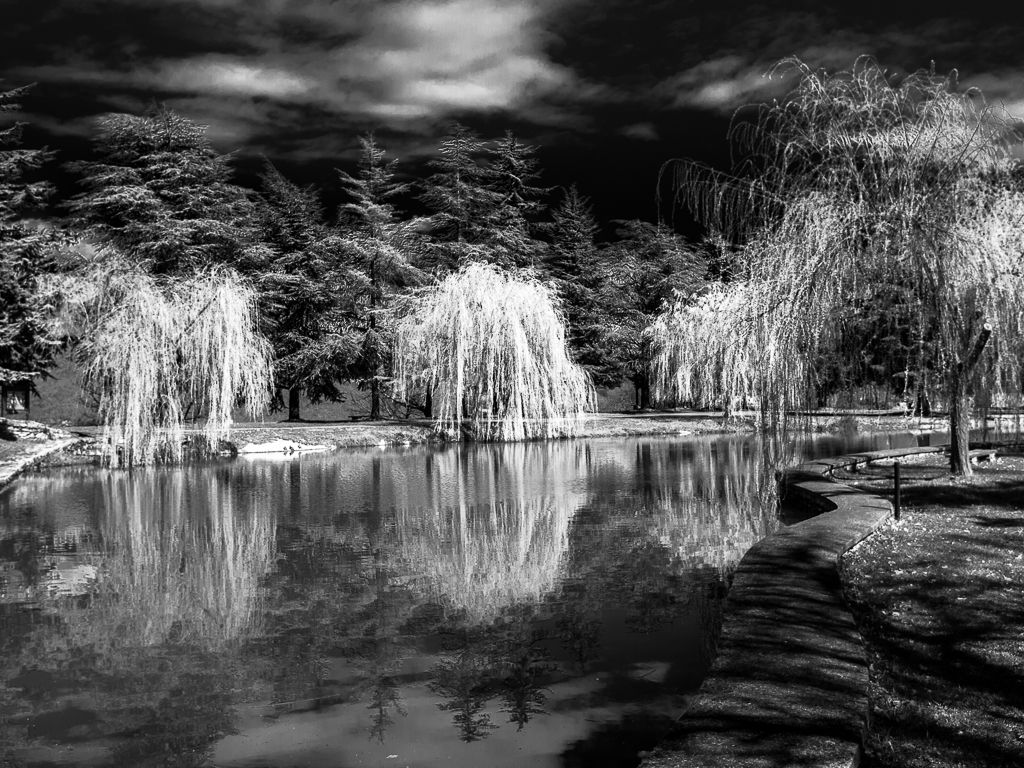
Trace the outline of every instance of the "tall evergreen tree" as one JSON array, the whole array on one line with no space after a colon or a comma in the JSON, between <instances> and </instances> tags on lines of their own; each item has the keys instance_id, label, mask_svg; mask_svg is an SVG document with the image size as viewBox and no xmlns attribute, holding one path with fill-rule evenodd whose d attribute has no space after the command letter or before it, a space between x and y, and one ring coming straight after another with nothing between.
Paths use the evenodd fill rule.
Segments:
<instances>
[{"instance_id":1,"label":"tall evergreen tree","mask_svg":"<svg viewBox=\"0 0 1024 768\"><path fill-rule=\"evenodd\" d=\"M541 243L532 238L533 222L545 208L542 198L551 190L534 185L540 175L534 147L523 144L509 130L491 151L492 161L490 188L498 194L496 205L488 218L489 232L488 240L495 251L495 261L516 266L534 266L539 255Z\"/></svg>"},{"instance_id":2,"label":"tall evergreen tree","mask_svg":"<svg viewBox=\"0 0 1024 768\"><path fill-rule=\"evenodd\" d=\"M609 270L603 253L595 243L598 226L589 201L573 184L565 193L563 200L553 211L553 222L550 227L553 243L546 256L544 268L557 288L566 318L568 343L576 361L588 370L597 386L614 386L621 378L618 361L620 351L611 329L611 320L602 289Z\"/></svg>"},{"instance_id":3,"label":"tall evergreen tree","mask_svg":"<svg viewBox=\"0 0 1024 768\"><path fill-rule=\"evenodd\" d=\"M228 157L215 151L205 134L206 129L162 105L155 105L142 116L111 114L101 117L95 147L99 160L72 162L68 167L81 175L81 183L87 190L73 198L69 205L73 224L100 242L118 247L132 262L157 275L183 271L187 273L205 265L239 263L253 243L251 220L253 208L246 191L232 183Z\"/></svg>"},{"instance_id":4,"label":"tall evergreen tree","mask_svg":"<svg viewBox=\"0 0 1024 768\"><path fill-rule=\"evenodd\" d=\"M23 382L44 374L52 367L59 342L52 334L45 319L50 306L40 290L40 278L52 265L51 251L56 239L54 231L28 224L23 218L38 211L51 193L51 186L45 182L26 182L24 176L37 170L55 154L46 150L12 149L0 150L0 383ZM0 113L19 109L16 101L28 91L27 86L0 93ZM16 146L20 141L23 127L20 123L0 131L0 146Z\"/></svg>"},{"instance_id":5,"label":"tall evergreen tree","mask_svg":"<svg viewBox=\"0 0 1024 768\"><path fill-rule=\"evenodd\" d=\"M354 294L363 281L351 268L346 257L346 243L339 232L327 226L324 212L315 189L299 187L287 179L269 162L261 178L262 192L257 214L260 238L269 248L262 254L263 260L253 266L261 292L263 330L274 346L274 405L283 406L280 389L288 389L288 419L301 419L300 400L303 391L314 404L323 400L336 402L344 398L337 384L349 376L361 353L362 340L353 322L355 311Z\"/></svg>"},{"instance_id":6,"label":"tall evergreen tree","mask_svg":"<svg viewBox=\"0 0 1024 768\"><path fill-rule=\"evenodd\" d=\"M616 366L619 377L630 379L636 390L638 408L649 408L651 403L650 388L649 351L644 340L644 332L666 303L680 296L688 296L702 286L707 269L706 264L685 242L683 238L663 224L653 224L639 220L618 220L619 227L616 231L619 240L607 247L602 255L609 267L602 298L608 311L609 347L619 350Z\"/></svg>"},{"instance_id":7,"label":"tall evergreen tree","mask_svg":"<svg viewBox=\"0 0 1024 768\"><path fill-rule=\"evenodd\" d=\"M423 182L423 191L419 198L434 212L430 217L433 260L437 267L447 270L454 269L474 261L495 261L495 255L491 247L492 222L502 196L492 187L494 176L492 170L478 161L486 152L485 143L468 127L456 123L451 126L439 149L439 155L428 164L437 171Z\"/></svg>"},{"instance_id":8,"label":"tall evergreen tree","mask_svg":"<svg viewBox=\"0 0 1024 768\"><path fill-rule=\"evenodd\" d=\"M357 177L339 170L340 181L353 201L342 205L339 213L342 225L347 230L346 245L363 277L355 300L358 331L362 337L354 370L370 393L370 419L381 419L381 385L385 382L390 349L389 330L381 324L381 316L388 308L394 295L401 290L424 282L425 274L413 264L420 237L415 231L421 220L401 221L391 199L408 190L409 185L394 180L398 161L384 162L385 151L376 145L373 134L360 137L361 153Z\"/></svg>"}]
</instances>

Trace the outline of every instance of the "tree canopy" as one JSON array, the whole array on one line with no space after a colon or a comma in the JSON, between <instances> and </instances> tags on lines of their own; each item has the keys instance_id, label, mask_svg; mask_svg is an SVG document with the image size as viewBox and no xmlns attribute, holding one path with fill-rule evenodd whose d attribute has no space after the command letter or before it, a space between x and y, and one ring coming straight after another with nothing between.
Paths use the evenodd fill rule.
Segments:
<instances>
[{"instance_id":1,"label":"tree canopy","mask_svg":"<svg viewBox=\"0 0 1024 768\"><path fill-rule=\"evenodd\" d=\"M280 405L280 389L289 389L288 418L294 420L300 419L300 393L304 392L314 404L323 400L337 402L343 397L338 385L348 377L360 353L361 339L353 320L355 301L353 295L362 281L360 275L348 264L343 235L329 225L315 189L298 187L268 163L262 178L262 193L256 210L257 232L263 247L255 251L259 258L246 263L258 287L261 302L260 327L273 346L274 358L273 368L275 405Z\"/></svg>"},{"instance_id":2,"label":"tree canopy","mask_svg":"<svg viewBox=\"0 0 1024 768\"><path fill-rule=\"evenodd\" d=\"M775 68L794 70L800 82L788 98L762 108L756 121L735 121L731 135L740 153L735 176L719 175L691 161L671 162L679 202L742 245L742 280L717 292L698 308L676 305L653 334L663 356L677 355L679 362L664 369L663 385L687 389L681 367L695 367L710 387L712 370L745 366L744 373L720 379L721 395L748 395L766 410L800 405L814 389L816 370L807 364L836 342L883 285L903 285L911 294L902 321L934 336L935 359L928 361L950 406L954 472L970 473L967 451L968 407L971 387L987 387L997 399L1016 392L1020 381L1018 348L1022 339L1024 218L1020 165L1012 150L1016 137L1013 121L976 91L956 92L955 81L923 70L900 80L890 77L871 59L861 59L853 70L830 75L790 58ZM715 313L720 335L735 337L743 352L728 351L714 338L703 344L686 333L701 326L692 317L715 303L731 303L739 311ZM990 327L994 331L988 365L978 366ZM744 301L728 294L745 291Z\"/></svg>"},{"instance_id":3,"label":"tree canopy","mask_svg":"<svg viewBox=\"0 0 1024 768\"><path fill-rule=\"evenodd\" d=\"M154 105L144 115L108 114L98 119L98 132L93 145L100 159L70 163L68 167L79 175L86 190L73 198L68 205L73 225L103 244L111 244L155 274L185 272L211 264L234 264L242 259L245 249L253 244L252 204L246 191L232 183L228 157L215 151L206 135L206 129L163 105Z\"/></svg>"},{"instance_id":4,"label":"tree canopy","mask_svg":"<svg viewBox=\"0 0 1024 768\"><path fill-rule=\"evenodd\" d=\"M666 303L679 298L687 298L702 285L706 266L698 253L666 225L635 220L618 221L618 240L606 248L603 257L607 265L604 306L608 317L605 326L614 348L618 350L616 363L619 379L625 378L633 383L637 393L638 408L651 407L649 375L650 352L644 333Z\"/></svg>"},{"instance_id":5,"label":"tree canopy","mask_svg":"<svg viewBox=\"0 0 1024 768\"><path fill-rule=\"evenodd\" d=\"M205 418L198 441L207 450L216 450L231 423L233 407L244 403L254 415L262 410L270 393L268 345L257 329L256 293L234 268L247 261L258 261L254 211L247 192L231 183L226 158L212 149L202 127L162 106L155 106L142 117L115 113L100 119L96 147L100 160L71 163L87 190L70 201L71 226L97 247L69 254L60 283L64 305L62 330L76 341L76 358L85 366L84 386L94 394L104 426L104 457L112 466L133 465L181 458L184 421Z\"/></svg>"},{"instance_id":6,"label":"tree canopy","mask_svg":"<svg viewBox=\"0 0 1024 768\"><path fill-rule=\"evenodd\" d=\"M363 278L354 288L355 324L360 335L359 350L353 364L353 372L370 392L370 419L381 419L381 388L387 382L392 342L389 324L383 322L395 296L404 290L424 283L427 277L417 265L422 248L416 231L421 219L401 220L392 200L411 186L395 180L397 160L384 163L384 153L371 134L360 138L361 152L357 177L340 171L339 177L351 200L341 206L339 220L345 231L344 242L353 264Z\"/></svg>"},{"instance_id":7,"label":"tree canopy","mask_svg":"<svg viewBox=\"0 0 1024 768\"><path fill-rule=\"evenodd\" d=\"M26 181L25 176L36 172L54 156L48 150L0 149L0 382L28 381L47 372L52 366L60 341L50 330L47 319L51 307L49 293L43 290L40 279L52 266L52 252L60 237L53 228L37 225L27 219L41 209L52 191L51 185L44 181ZM16 101L28 91L26 87L0 93L0 114L18 109ZM21 123L0 131L0 147L17 147L21 138Z\"/></svg>"},{"instance_id":8,"label":"tree canopy","mask_svg":"<svg viewBox=\"0 0 1024 768\"><path fill-rule=\"evenodd\" d=\"M491 265L477 263L466 266L412 300L396 332L396 376L399 393L407 398L415 387L430 387L433 391L436 427L443 433L458 436L467 422L471 423L478 437L485 440L514 440L572 434L583 411L595 410L593 388L588 375L570 360L566 346L564 326L547 287L529 277L509 274Z\"/></svg>"}]
</instances>

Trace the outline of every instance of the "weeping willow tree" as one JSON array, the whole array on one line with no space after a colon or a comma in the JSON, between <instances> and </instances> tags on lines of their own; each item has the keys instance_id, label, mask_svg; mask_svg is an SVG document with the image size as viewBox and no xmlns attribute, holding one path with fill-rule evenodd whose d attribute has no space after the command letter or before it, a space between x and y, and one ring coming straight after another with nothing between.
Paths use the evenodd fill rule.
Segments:
<instances>
[{"instance_id":1,"label":"weeping willow tree","mask_svg":"<svg viewBox=\"0 0 1024 768\"><path fill-rule=\"evenodd\" d=\"M85 363L84 384L98 398L98 412L104 424L103 457L113 467L182 460L185 422L199 418L203 421L197 437L200 450L214 450L227 435L235 406L243 402L253 414L263 409L270 393L270 347L257 330L254 291L231 270L217 269L167 281L131 268L118 272L105 263L92 273L85 271L76 274L77 287L65 293L64 325L76 324L83 337L78 353Z\"/></svg>"},{"instance_id":2,"label":"weeping willow tree","mask_svg":"<svg viewBox=\"0 0 1024 768\"><path fill-rule=\"evenodd\" d=\"M673 172L677 203L739 245L738 282L714 290L697 303L670 307L649 332L657 351L660 387L705 398L749 395L762 412L778 414L806 399L815 386L814 361L837 345L845 327L870 305L880 286L902 286L911 298L901 322L930 339L933 358L916 360L917 374L936 370L949 407L952 471L969 475L968 440L972 392L984 389L998 405L1018 391L1024 303L1024 195L1020 162L1014 155L1021 125L975 90L957 94L954 80L922 71L893 83L873 60L861 59L851 71L830 75L792 59L778 65L795 72L799 82L786 100L762 107L755 121L736 121L730 134L741 157L735 177L721 174L691 161L670 161L662 172Z\"/></svg>"},{"instance_id":3,"label":"weeping willow tree","mask_svg":"<svg viewBox=\"0 0 1024 768\"><path fill-rule=\"evenodd\" d=\"M702 408L724 407L727 413L735 402L758 403L761 416L768 416L772 401L793 402L800 398L806 374L805 360L791 353L791 345L799 339L773 333L770 316L748 313L752 303L757 300L757 288L752 282L715 283L702 295L690 302L678 302L658 316L647 331L647 337L653 341L651 367L655 398L660 401L689 401Z\"/></svg>"},{"instance_id":4,"label":"weeping willow tree","mask_svg":"<svg viewBox=\"0 0 1024 768\"><path fill-rule=\"evenodd\" d=\"M468 422L478 439L504 441L574 434L584 412L596 409L595 393L588 374L568 357L563 321L548 289L533 279L505 272L488 264L475 263L460 269L431 290L414 298L398 323L396 334L395 375L398 399L408 400L416 390L425 388L432 392L436 429L456 438Z\"/></svg>"}]
</instances>

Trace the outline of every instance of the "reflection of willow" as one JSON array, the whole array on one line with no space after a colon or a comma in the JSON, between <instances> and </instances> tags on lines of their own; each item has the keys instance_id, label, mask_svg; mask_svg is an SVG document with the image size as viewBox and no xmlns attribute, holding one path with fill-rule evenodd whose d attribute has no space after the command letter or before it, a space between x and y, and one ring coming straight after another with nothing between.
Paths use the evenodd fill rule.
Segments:
<instances>
[{"instance_id":1,"label":"reflection of willow","mask_svg":"<svg viewBox=\"0 0 1024 768\"><path fill-rule=\"evenodd\" d=\"M107 552L103 575L88 616L99 629L122 642L145 646L172 640L215 648L254 636L261 613L259 579L271 569L275 529L265 509L236 510L232 489L223 476L208 469L192 472L186 469L109 472L101 481L105 511L101 524Z\"/></svg>"},{"instance_id":2,"label":"reflection of willow","mask_svg":"<svg viewBox=\"0 0 1024 768\"><path fill-rule=\"evenodd\" d=\"M100 567L88 601L76 596L52 601L53 622L24 638L19 651L20 665L48 672L89 698L104 737L112 737L110 761L115 765L204 765L215 741L232 728L232 705L239 696L251 695L256 670L245 661L245 649L239 645L259 632L256 617L263 615L258 580L271 568L275 529L265 509L238 510L225 476L207 467L193 469L114 471L99 472L101 551L93 556Z\"/></svg>"},{"instance_id":3,"label":"reflection of willow","mask_svg":"<svg viewBox=\"0 0 1024 768\"><path fill-rule=\"evenodd\" d=\"M498 617L504 609L515 604L537 602L553 587L568 540L570 510L553 499L542 498L518 503L497 503L472 507L467 505L439 509L421 519L404 521L404 525L416 529L403 543L403 555L417 571L427 574L439 592L458 610L464 610L469 624L487 623Z\"/></svg>"},{"instance_id":4,"label":"reflection of willow","mask_svg":"<svg viewBox=\"0 0 1024 768\"><path fill-rule=\"evenodd\" d=\"M773 505L763 506L775 479L760 470L763 465L756 447L722 442L713 451L694 443L636 445L630 486L616 493L614 472L596 481L591 503L579 511L574 528L562 597L579 605L595 606L593 611L568 611L559 624L559 634L580 665L587 662L600 604L614 601L627 609L626 623L635 632L651 632L672 619L684 604L697 610L705 627L704 638L712 640L717 626L715 613L733 568L752 545L769 533L777 523Z\"/></svg>"},{"instance_id":5,"label":"reflection of willow","mask_svg":"<svg viewBox=\"0 0 1024 768\"><path fill-rule=\"evenodd\" d=\"M665 444L639 443L634 446L629 475L614 473L607 477L597 477L592 490L590 507L601 510L613 519L622 518L617 524L631 525L638 505L643 508L643 530L671 548L691 566L703 565L720 568L737 561L747 549L770 532L775 523L776 482L772 462L764 457L774 455L755 440L732 441L725 440L710 444L694 441ZM624 518L617 510L628 512Z\"/></svg>"},{"instance_id":6,"label":"reflection of willow","mask_svg":"<svg viewBox=\"0 0 1024 768\"><path fill-rule=\"evenodd\" d=\"M500 452L484 448L472 451L451 452L433 457L435 465L428 476L424 508L399 510L400 553L416 571L425 573L436 589L457 611L464 611L469 624L485 624L516 603L536 603L553 587L568 544L569 520L579 501L576 490L585 470L585 450L552 451L548 445L528 444L504 446ZM447 486L436 494L430 475Z\"/></svg>"},{"instance_id":7,"label":"reflection of willow","mask_svg":"<svg viewBox=\"0 0 1024 768\"><path fill-rule=\"evenodd\" d=\"M662 452L653 458L655 474L671 478L673 482L664 484L678 495L693 497L711 506L716 506L733 511L755 512L755 516L774 510L777 488L774 472L784 463L783 448L774 440L747 440L739 441L732 440L715 443L712 450L697 451L690 455L684 471L669 469L675 461L671 451Z\"/></svg>"}]
</instances>

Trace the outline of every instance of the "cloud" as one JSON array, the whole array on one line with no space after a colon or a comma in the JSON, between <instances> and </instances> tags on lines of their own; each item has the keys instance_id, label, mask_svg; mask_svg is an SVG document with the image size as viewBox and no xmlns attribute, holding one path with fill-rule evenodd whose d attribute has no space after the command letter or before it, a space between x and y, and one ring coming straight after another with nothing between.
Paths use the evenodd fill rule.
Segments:
<instances>
[{"instance_id":1,"label":"cloud","mask_svg":"<svg viewBox=\"0 0 1024 768\"><path fill-rule=\"evenodd\" d=\"M571 71L552 62L544 53L543 11L541 5L523 0L502 3L494 0L443 0L435 2L407 0L382 6L372 18L365 34L354 44L341 47L335 53L334 70L339 78L367 94L378 93L379 99L366 98L369 113L394 118L434 116L467 111L488 111L509 109L556 92L569 93L575 82Z\"/></svg>"},{"instance_id":2,"label":"cloud","mask_svg":"<svg viewBox=\"0 0 1024 768\"><path fill-rule=\"evenodd\" d=\"M976 88L980 90L989 104L997 108L1001 107L1012 117L1019 119L1024 119L1024 69L1007 69L987 73L969 74L960 80L961 89L968 88Z\"/></svg>"},{"instance_id":3,"label":"cloud","mask_svg":"<svg viewBox=\"0 0 1024 768\"><path fill-rule=\"evenodd\" d=\"M316 80L282 66L220 55L210 55L178 60L160 60L125 70L96 67L78 59L63 65L47 65L21 70L24 74L44 81L103 86L112 90L126 89L151 91L154 95L181 92L197 95L206 95L298 99L316 87Z\"/></svg>"},{"instance_id":4,"label":"cloud","mask_svg":"<svg viewBox=\"0 0 1024 768\"><path fill-rule=\"evenodd\" d=\"M705 61L664 80L655 87L654 93L669 100L672 108L696 108L718 111L731 112L747 103L767 100L783 94L791 86L785 75L780 73L769 78L767 66L751 63L739 56L728 55Z\"/></svg>"},{"instance_id":5,"label":"cloud","mask_svg":"<svg viewBox=\"0 0 1024 768\"><path fill-rule=\"evenodd\" d=\"M95 121L92 117L68 118L58 118L37 112L18 114L18 120L29 124L53 136L81 138L89 138L95 135Z\"/></svg>"},{"instance_id":6,"label":"cloud","mask_svg":"<svg viewBox=\"0 0 1024 768\"><path fill-rule=\"evenodd\" d=\"M659 139L657 131L652 123L648 122L642 122L626 126L620 129L620 133L631 138L647 141L655 141Z\"/></svg>"},{"instance_id":7,"label":"cloud","mask_svg":"<svg viewBox=\"0 0 1024 768\"><path fill-rule=\"evenodd\" d=\"M743 106L754 103L763 103L782 96L791 89L795 81L792 75L785 67L774 68L775 60L765 61L731 54L707 60L662 80L653 90L654 97L670 108L696 108L728 114ZM958 87L961 91L971 87L980 89L989 103L999 102L1012 117L1024 118L1024 68L972 72L968 71L959 78ZM854 46L838 40L832 45L817 45L804 48L795 56L813 70L824 68L830 73L850 69L862 54ZM892 62L892 58L878 57L879 64L896 79L919 67L901 66L912 62ZM900 36L894 33L890 37L894 39Z\"/></svg>"},{"instance_id":8,"label":"cloud","mask_svg":"<svg viewBox=\"0 0 1024 768\"><path fill-rule=\"evenodd\" d=\"M152 0L164 15L180 12L203 28L200 37L208 49L179 56L157 55L134 41L116 56L117 45L111 41L111 54L100 63L94 50L85 47L52 62L21 68L21 76L40 81L89 86L97 101L109 105L162 100L210 128L211 137L242 142L263 132L284 128L361 131L381 125L417 134L463 115L508 112L520 120L540 125L582 128L580 104L617 98L598 83L582 82L570 68L556 63L548 56L550 16L565 0L393 0L389 2L309 0L258 0L250 4L235 0ZM218 20L237 13L239 24L221 31L223 45L214 37L213 13Z\"/></svg>"},{"instance_id":9,"label":"cloud","mask_svg":"<svg viewBox=\"0 0 1024 768\"><path fill-rule=\"evenodd\" d=\"M317 83L314 79L281 67L247 62L243 60L212 56L179 62L165 62L147 78L149 85L189 91L200 94L216 94L287 99L296 99L312 90Z\"/></svg>"}]
</instances>

